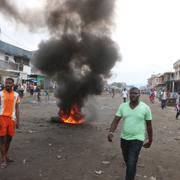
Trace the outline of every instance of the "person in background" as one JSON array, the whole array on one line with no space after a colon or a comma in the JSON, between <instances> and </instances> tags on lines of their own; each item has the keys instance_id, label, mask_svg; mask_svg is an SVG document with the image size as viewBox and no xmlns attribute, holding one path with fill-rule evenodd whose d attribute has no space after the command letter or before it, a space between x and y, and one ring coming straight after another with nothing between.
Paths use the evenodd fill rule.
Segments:
<instances>
[{"instance_id":1,"label":"person in background","mask_svg":"<svg viewBox=\"0 0 180 180\"><path fill-rule=\"evenodd\" d=\"M176 118L178 121L178 117L180 114L180 96L178 95L177 94L176 103Z\"/></svg>"},{"instance_id":2,"label":"person in background","mask_svg":"<svg viewBox=\"0 0 180 180\"><path fill-rule=\"evenodd\" d=\"M149 99L151 103L154 103L155 99L155 93L153 89L151 89L150 92Z\"/></svg>"},{"instance_id":3,"label":"person in background","mask_svg":"<svg viewBox=\"0 0 180 180\"><path fill-rule=\"evenodd\" d=\"M18 84L17 83L13 86L13 90L16 92L18 92Z\"/></svg>"},{"instance_id":4,"label":"person in background","mask_svg":"<svg viewBox=\"0 0 180 180\"><path fill-rule=\"evenodd\" d=\"M136 166L138 159L138 157L142 147L147 148L151 146L153 140L153 136L152 123L151 124L152 117L150 107L143 102L139 100L140 95L140 91L138 88L134 87L130 89L130 101L121 104L115 115L114 119L111 124L110 129L108 136L108 141L111 143L114 135L114 132L116 129L121 119L123 120L121 135L121 146L122 152L126 166L126 180L134 180L136 172ZM147 130L148 140L148 141L144 143L146 132Z\"/></svg>"},{"instance_id":5,"label":"person in background","mask_svg":"<svg viewBox=\"0 0 180 180\"><path fill-rule=\"evenodd\" d=\"M34 86L32 82L29 86L30 95L33 96L34 92Z\"/></svg>"},{"instance_id":6,"label":"person in background","mask_svg":"<svg viewBox=\"0 0 180 180\"><path fill-rule=\"evenodd\" d=\"M35 93L37 97L37 101L40 102L41 100L40 95L41 97L41 90L39 85L37 85L35 91Z\"/></svg>"},{"instance_id":7,"label":"person in background","mask_svg":"<svg viewBox=\"0 0 180 180\"><path fill-rule=\"evenodd\" d=\"M48 101L49 101L49 92L46 88L46 90L44 90L45 100Z\"/></svg>"},{"instance_id":8,"label":"person in background","mask_svg":"<svg viewBox=\"0 0 180 180\"><path fill-rule=\"evenodd\" d=\"M4 86L1 82L0 84L0 90L1 92L4 88Z\"/></svg>"},{"instance_id":9,"label":"person in background","mask_svg":"<svg viewBox=\"0 0 180 180\"><path fill-rule=\"evenodd\" d=\"M19 84L18 87L18 92L21 98L23 98L24 94L24 86L21 84Z\"/></svg>"},{"instance_id":10,"label":"person in background","mask_svg":"<svg viewBox=\"0 0 180 180\"><path fill-rule=\"evenodd\" d=\"M122 92L123 102L126 102L128 97L128 92L125 87Z\"/></svg>"},{"instance_id":11,"label":"person in background","mask_svg":"<svg viewBox=\"0 0 180 180\"><path fill-rule=\"evenodd\" d=\"M157 92L157 97L159 101L160 102L161 102L162 94L162 90L160 88Z\"/></svg>"},{"instance_id":12,"label":"person in background","mask_svg":"<svg viewBox=\"0 0 180 180\"><path fill-rule=\"evenodd\" d=\"M0 91L0 136L0 149L1 155L0 168L6 168L8 164L7 163L11 161L9 157L8 158L8 153L12 139L15 134L15 128L19 128L19 108L20 98L18 93L13 90L14 82L15 81L11 78L7 78L5 81L5 87L3 91Z\"/></svg>"},{"instance_id":13,"label":"person in background","mask_svg":"<svg viewBox=\"0 0 180 180\"><path fill-rule=\"evenodd\" d=\"M162 109L166 108L167 99L168 95L167 97L167 93L164 89L161 93L161 107Z\"/></svg>"},{"instance_id":14,"label":"person in background","mask_svg":"<svg viewBox=\"0 0 180 180\"><path fill-rule=\"evenodd\" d=\"M111 90L112 95L112 99L115 95L115 91L113 87Z\"/></svg>"},{"instance_id":15,"label":"person in background","mask_svg":"<svg viewBox=\"0 0 180 180\"><path fill-rule=\"evenodd\" d=\"M22 86L23 84L23 88L24 92L23 90L23 96L26 97L27 95L27 83L23 83Z\"/></svg>"}]
</instances>

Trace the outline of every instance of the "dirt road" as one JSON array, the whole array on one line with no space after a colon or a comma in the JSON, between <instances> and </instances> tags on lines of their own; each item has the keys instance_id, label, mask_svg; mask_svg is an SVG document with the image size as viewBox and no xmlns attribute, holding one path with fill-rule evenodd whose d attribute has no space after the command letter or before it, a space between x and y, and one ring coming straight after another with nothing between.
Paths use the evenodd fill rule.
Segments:
<instances>
[{"instance_id":1,"label":"dirt road","mask_svg":"<svg viewBox=\"0 0 180 180\"><path fill-rule=\"evenodd\" d=\"M52 116L56 116L58 109L53 98L48 102L37 103L31 100L26 98L22 100L21 109L21 126L14 139L10 151L10 156L16 161L8 165L7 169L0 169L0 180L86 180L123 180L125 169L119 145L119 137L120 125L117 130L115 138L113 143L109 143L106 138L109 127L115 112L117 108L122 101L122 97L116 95L113 99L111 96L103 95L94 98L93 103L94 103L97 114L92 110L91 106L85 109L90 111L93 116L93 120L89 120L84 124L80 126L76 126L53 123L50 120ZM175 109L171 107L161 111L158 101L154 104L150 104L153 115L154 139L153 146L149 149L143 149L138 163L137 180L180 180L180 149L180 120L175 120ZM147 97L143 96L141 99L149 104Z\"/></svg>"}]
</instances>

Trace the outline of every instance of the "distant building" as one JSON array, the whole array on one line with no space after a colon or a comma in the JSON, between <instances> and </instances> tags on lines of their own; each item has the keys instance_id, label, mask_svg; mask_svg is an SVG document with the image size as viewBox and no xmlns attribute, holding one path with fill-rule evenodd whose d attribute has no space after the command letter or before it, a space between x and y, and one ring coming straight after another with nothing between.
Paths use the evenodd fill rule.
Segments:
<instances>
[{"instance_id":1,"label":"distant building","mask_svg":"<svg viewBox=\"0 0 180 180\"><path fill-rule=\"evenodd\" d=\"M117 87L121 89L127 88L127 84L124 82L114 82L110 85L113 86Z\"/></svg>"},{"instance_id":2,"label":"distant building","mask_svg":"<svg viewBox=\"0 0 180 180\"><path fill-rule=\"evenodd\" d=\"M24 80L27 80L28 75L32 74L31 73L30 61L32 57L32 52L23 49L10 44L2 41L0 39L0 82L2 82L4 81L6 77L11 77L15 79L15 81L20 82Z\"/></svg>"},{"instance_id":3,"label":"distant building","mask_svg":"<svg viewBox=\"0 0 180 180\"><path fill-rule=\"evenodd\" d=\"M174 86L175 92L180 92L180 60L177 60L173 65L174 71L175 69L174 82Z\"/></svg>"},{"instance_id":4,"label":"distant building","mask_svg":"<svg viewBox=\"0 0 180 180\"><path fill-rule=\"evenodd\" d=\"M162 84L162 77L161 79L162 75L163 74L155 74L157 75L154 74L152 75L151 76L148 80L148 86L150 89L153 88L157 87L159 84Z\"/></svg>"},{"instance_id":5,"label":"distant building","mask_svg":"<svg viewBox=\"0 0 180 180\"><path fill-rule=\"evenodd\" d=\"M166 72L162 74L152 75L148 80L148 88L155 88L153 87L160 88L165 88L169 91L172 92L176 92L180 93L180 59L178 60L173 64L174 72L168 71L170 72Z\"/></svg>"},{"instance_id":6,"label":"distant building","mask_svg":"<svg viewBox=\"0 0 180 180\"><path fill-rule=\"evenodd\" d=\"M154 88L159 89L166 88L167 91L174 92L174 79L175 73L173 72L165 72L165 73L153 75L148 79L148 87L149 89Z\"/></svg>"},{"instance_id":7,"label":"distant building","mask_svg":"<svg viewBox=\"0 0 180 180\"><path fill-rule=\"evenodd\" d=\"M165 72L163 75L163 83L164 83L167 90L167 91L172 92L174 92L174 77L175 73L173 72Z\"/></svg>"}]
</instances>

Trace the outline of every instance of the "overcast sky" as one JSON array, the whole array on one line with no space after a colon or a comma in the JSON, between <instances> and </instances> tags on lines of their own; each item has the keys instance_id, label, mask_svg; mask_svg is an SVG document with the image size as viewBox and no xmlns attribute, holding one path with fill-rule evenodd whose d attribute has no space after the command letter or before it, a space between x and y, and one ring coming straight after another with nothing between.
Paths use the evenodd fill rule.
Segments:
<instances>
[{"instance_id":1,"label":"overcast sky","mask_svg":"<svg viewBox=\"0 0 180 180\"><path fill-rule=\"evenodd\" d=\"M113 31L113 39L117 41L119 45L122 58L121 62L118 62L112 70L113 73L112 78L108 81L125 82L130 85L143 85L147 84L147 80L152 74L161 73L172 70L173 69L173 65L180 57L180 13L179 9L180 5L180 0L118 0L116 7L116 15L115 24L116 26ZM45 30L41 30L41 32L35 34L28 31L27 27L17 24L13 20L9 21L5 20L4 16L0 14L0 27L2 32L0 38L4 40L26 49L33 50L37 49L40 41L43 40L48 39L48 34ZM36 7L41 7L42 0L13 0L20 6L33 8Z\"/></svg>"}]
</instances>

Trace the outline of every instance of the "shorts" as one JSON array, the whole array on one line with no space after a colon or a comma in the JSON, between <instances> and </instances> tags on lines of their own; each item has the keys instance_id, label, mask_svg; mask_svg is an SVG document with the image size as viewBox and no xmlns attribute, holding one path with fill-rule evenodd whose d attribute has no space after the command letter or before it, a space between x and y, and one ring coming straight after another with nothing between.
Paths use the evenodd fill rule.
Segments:
<instances>
[{"instance_id":1,"label":"shorts","mask_svg":"<svg viewBox=\"0 0 180 180\"><path fill-rule=\"evenodd\" d=\"M14 136L15 135L16 123L13 119L12 121L12 118L6 116L2 116L1 114L0 119L0 136L8 136L6 135L10 136Z\"/></svg>"}]
</instances>

